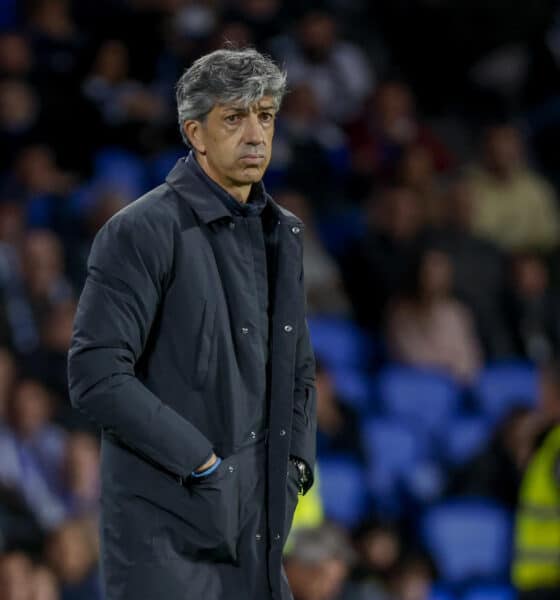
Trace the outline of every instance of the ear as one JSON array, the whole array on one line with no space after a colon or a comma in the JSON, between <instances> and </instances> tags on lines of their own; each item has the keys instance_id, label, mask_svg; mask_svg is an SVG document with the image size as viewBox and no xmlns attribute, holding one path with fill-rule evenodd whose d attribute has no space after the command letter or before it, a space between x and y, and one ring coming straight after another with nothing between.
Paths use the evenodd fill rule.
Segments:
<instances>
[{"instance_id":1,"label":"ear","mask_svg":"<svg viewBox=\"0 0 560 600\"><path fill-rule=\"evenodd\" d=\"M194 120L188 120L183 123L184 131L191 145L195 151L202 155L206 154L206 150L204 142L204 134L203 130L202 125L200 121Z\"/></svg>"}]
</instances>

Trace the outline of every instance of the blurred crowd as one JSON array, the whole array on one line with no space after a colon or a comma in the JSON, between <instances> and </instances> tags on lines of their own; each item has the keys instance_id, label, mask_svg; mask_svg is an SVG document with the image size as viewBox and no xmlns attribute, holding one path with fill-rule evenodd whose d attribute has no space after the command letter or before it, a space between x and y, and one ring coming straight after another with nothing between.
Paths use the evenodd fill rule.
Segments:
<instances>
[{"instance_id":1,"label":"blurred crowd","mask_svg":"<svg viewBox=\"0 0 560 600\"><path fill-rule=\"evenodd\" d=\"M272 161L264 182L276 200L305 221L305 272L309 318L353 328L375 348L352 375L373 378L392 363L439 374L453 382L466 406L485 366L514 359L537 369L536 397L503 413L464 462L446 470L430 500L475 494L515 511L523 471L544 433L560 420L560 292L559 250L560 246L560 13L555 2L379 0L1 0L0 9L0 600L101 600L98 578L99 431L68 404L66 358L77 300L86 275L86 259L95 232L114 213L158 183L186 150L181 144L174 103L174 82L196 57L226 44L252 46L271 55L288 70L289 91L277 120ZM316 498L316 514L326 512L326 523L296 530L286 553L286 569L297 600L445 600L433 585L439 578L437 559L423 544L414 522L422 503L411 503L405 512L373 495L353 525L329 517L328 498ZM318 350L319 482L323 458L344 457L367 470L369 455L363 429L364 414L347 395L348 381Z\"/></svg>"}]
</instances>

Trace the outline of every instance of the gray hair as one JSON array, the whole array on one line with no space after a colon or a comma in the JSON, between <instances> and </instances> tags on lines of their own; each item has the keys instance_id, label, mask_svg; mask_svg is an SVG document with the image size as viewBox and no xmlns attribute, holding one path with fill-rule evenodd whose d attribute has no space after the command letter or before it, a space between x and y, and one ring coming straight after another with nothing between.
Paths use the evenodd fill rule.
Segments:
<instances>
[{"instance_id":1,"label":"gray hair","mask_svg":"<svg viewBox=\"0 0 560 600\"><path fill-rule=\"evenodd\" d=\"M176 93L179 127L184 142L190 147L190 143L184 130L184 123L188 120L203 120L216 104L238 103L246 108L264 96L271 96L276 108L280 107L281 101L286 89L286 74L268 57L251 48L244 49L220 49L198 58L183 74L177 82Z\"/></svg>"}]
</instances>

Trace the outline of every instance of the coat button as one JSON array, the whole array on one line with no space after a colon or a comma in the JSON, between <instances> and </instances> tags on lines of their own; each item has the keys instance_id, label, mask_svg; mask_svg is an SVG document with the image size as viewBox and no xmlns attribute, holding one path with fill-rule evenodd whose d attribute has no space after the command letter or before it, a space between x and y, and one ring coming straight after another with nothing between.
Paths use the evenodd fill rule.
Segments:
<instances>
[{"instance_id":1,"label":"coat button","mask_svg":"<svg viewBox=\"0 0 560 600\"><path fill-rule=\"evenodd\" d=\"M282 429L281 428L280 432L279 432L281 437L285 436L286 434L286 430Z\"/></svg>"},{"instance_id":2,"label":"coat button","mask_svg":"<svg viewBox=\"0 0 560 600\"><path fill-rule=\"evenodd\" d=\"M249 435L249 436L251 439L255 439L256 437L256 433L253 431L251 431Z\"/></svg>"},{"instance_id":3,"label":"coat button","mask_svg":"<svg viewBox=\"0 0 560 600\"><path fill-rule=\"evenodd\" d=\"M243 335L247 335L249 333L249 329L247 327L243 327L241 328L241 332Z\"/></svg>"},{"instance_id":4,"label":"coat button","mask_svg":"<svg viewBox=\"0 0 560 600\"><path fill-rule=\"evenodd\" d=\"M235 230L235 222L231 221L230 220L228 227L229 225L229 228L233 230L234 228Z\"/></svg>"},{"instance_id":5,"label":"coat button","mask_svg":"<svg viewBox=\"0 0 560 600\"><path fill-rule=\"evenodd\" d=\"M293 331L293 326L286 324L284 327L284 331L288 333Z\"/></svg>"},{"instance_id":6,"label":"coat button","mask_svg":"<svg viewBox=\"0 0 560 600\"><path fill-rule=\"evenodd\" d=\"M256 533L255 537L256 541L261 541L262 537L263 536L259 533Z\"/></svg>"},{"instance_id":7,"label":"coat button","mask_svg":"<svg viewBox=\"0 0 560 600\"><path fill-rule=\"evenodd\" d=\"M228 471L231 473L233 473L235 469L236 468L232 465L229 465L228 467Z\"/></svg>"},{"instance_id":8,"label":"coat button","mask_svg":"<svg viewBox=\"0 0 560 600\"><path fill-rule=\"evenodd\" d=\"M296 234L300 233L300 228L296 226L295 226L291 228L292 233Z\"/></svg>"},{"instance_id":9,"label":"coat button","mask_svg":"<svg viewBox=\"0 0 560 600\"><path fill-rule=\"evenodd\" d=\"M278 541L282 538L281 537L279 533L276 533L274 536L274 540L277 541Z\"/></svg>"}]
</instances>

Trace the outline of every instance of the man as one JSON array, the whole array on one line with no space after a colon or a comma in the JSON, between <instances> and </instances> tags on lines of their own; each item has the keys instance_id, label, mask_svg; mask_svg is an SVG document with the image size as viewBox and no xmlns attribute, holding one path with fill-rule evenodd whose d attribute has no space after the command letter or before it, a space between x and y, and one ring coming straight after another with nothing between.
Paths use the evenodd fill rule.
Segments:
<instances>
[{"instance_id":1,"label":"man","mask_svg":"<svg viewBox=\"0 0 560 600\"><path fill-rule=\"evenodd\" d=\"M164 183L116 214L97 234L88 261L88 277L80 299L69 357L69 386L73 405L84 410L103 426L101 519L103 579L108 600L247 600L288 599L292 597L281 564L282 547L289 530L298 492L304 493L311 484L315 455L315 404L314 363L304 312L301 221L267 196L261 180L270 159L275 116L285 89L285 75L270 61L254 50L219 50L197 60L180 79L176 88L181 135L193 151L173 168Z\"/></svg>"}]
</instances>

